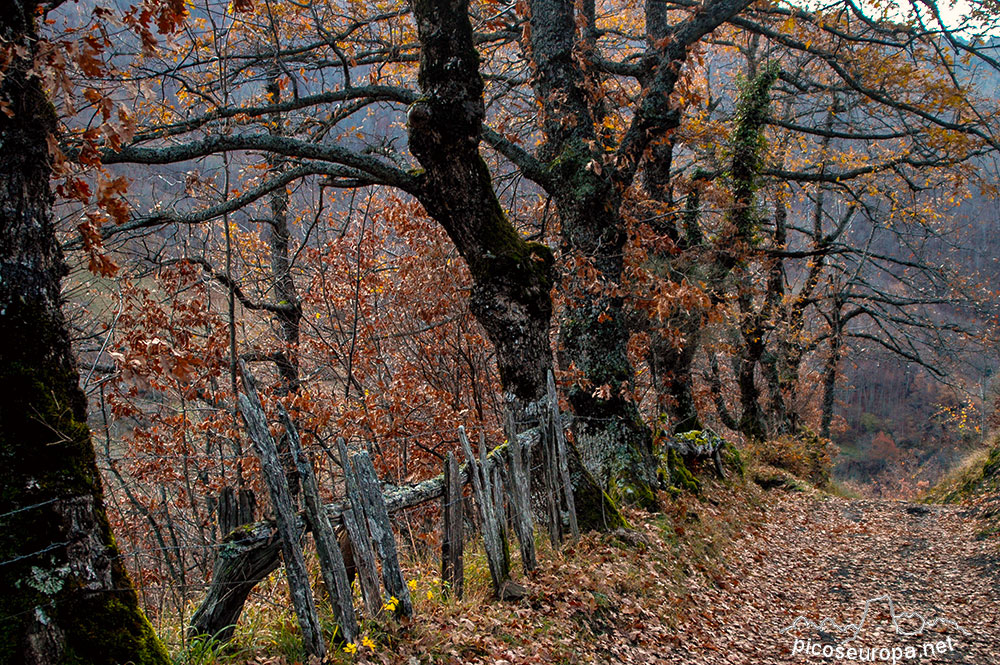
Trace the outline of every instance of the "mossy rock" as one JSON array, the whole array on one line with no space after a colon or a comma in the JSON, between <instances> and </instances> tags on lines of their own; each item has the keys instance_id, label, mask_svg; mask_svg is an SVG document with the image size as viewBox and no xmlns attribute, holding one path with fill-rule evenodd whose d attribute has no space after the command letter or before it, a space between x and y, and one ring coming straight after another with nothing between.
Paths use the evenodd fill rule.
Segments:
<instances>
[{"instance_id":1,"label":"mossy rock","mask_svg":"<svg viewBox=\"0 0 1000 665\"><path fill-rule=\"evenodd\" d=\"M666 454L667 460L667 467L671 485L679 488L683 490L696 493L700 492L701 486L700 482L687 467L681 455L672 449L668 449Z\"/></svg>"}]
</instances>

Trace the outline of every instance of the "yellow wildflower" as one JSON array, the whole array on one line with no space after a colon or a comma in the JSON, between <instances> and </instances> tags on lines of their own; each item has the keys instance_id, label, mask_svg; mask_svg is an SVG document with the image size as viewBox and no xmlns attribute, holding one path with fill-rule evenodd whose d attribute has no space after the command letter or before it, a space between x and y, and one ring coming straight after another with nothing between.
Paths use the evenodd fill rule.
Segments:
<instances>
[{"instance_id":1,"label":"yellow wildflower","mask_svg":"<svg viewBox=\"0 0 1000 665\"><path fill-rule=\"evenodd\" d=\"M362 637L362 645L374 651L376 647L375 642L368 636L366 635Z\"/></svg>"},{"instance_id":2,"label":"yellow wildflower","mask_svg":"<svg viewBox=\"0 0 1000 665\"><path fill-rule=\"evenodd\" d=\"M352 654L357 653L357 645L353 642L349 642L344 645L343 649L345 653Z\"/></svg>"}]
</instances>

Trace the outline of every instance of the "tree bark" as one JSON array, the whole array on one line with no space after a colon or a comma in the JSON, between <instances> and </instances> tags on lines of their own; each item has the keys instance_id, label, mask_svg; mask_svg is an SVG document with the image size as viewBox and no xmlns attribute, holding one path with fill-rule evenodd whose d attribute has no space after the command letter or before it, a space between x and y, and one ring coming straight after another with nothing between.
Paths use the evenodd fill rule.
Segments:
<instances>
[{"instance_id":1,"label":"tree bark","mask_svg":"<svg viewBox=\"0 0 1000 665\"><path fill-rule=\"evenodd\" d=\"M87 419L87 409L61 309L60 282L67 271L54 233L48 140L56 130L56 115L36 76L29 76L38 40L35 21L40 3L30 0L11 0L0 5L0 37L4 44L26 48L27 56L14 55L0 84L0 98L9 104L10 114L0 113L0 379L7 396L0 414L0 462L5 472L0 499L0 661L41 664L69 662L167 664L168 658L141 609L110 532Z\"/></svg>"},{"instance_id":2,"label":"tree bark","mask_svg":"<svg viewBox=\"0 0 1000 665\"><path fill-rule=\"evenodd\" d=\"M552 251L543 244L525 241L507 218L493 188L491 174L479 151L484 113L483 82L479 72L479 56L474 46L467 0L444 2L417 0L413 5L421 48L419 83L424 96L410 107L408 114L410 149L423 166L416 193L428 213L444 227L470 268L474 280L469 306L494 346L501 380L509 409L541 419L545 414L546 376L554 364L549 338L552 312L551 291L554 276ZM611 500L590 474L582 470L575 477L575 491L602 507L602 514L618 514L616 507L603 505ZM604 528L605 522L580 522L583 529Z\"/></svg>"},{"instance_id":3,"label":"tree bark","mask_svg":"<svg viewBox=\"0 0 1000 665\"><path fill-rule=\"evenodd\" d=\"M474 280L469 307L495 346L502 384L511 397L526 405L544 397L546 372L553 366L548 334L551 317L550 291L553 284L553 255L544 244L524 241L507 218L494 191L490 171L478 151L485 112L478 54L474 46L467 1L434 2L430 0L417 0L413 4L421 47L419 82L424 96L409 108L408 121L410 149L424 168L418 187L418 198L431 216L443 226L470 268Z\"/></svg>"},{"instance_id":4,"label":"tree bark","mask_svg":"<svg viewBox=\"0 0 1000 665\"><path fill-rule=\"evenodd\" d=\"M823 390L820 438L829 439L835 403L836 387L839 366L842 354L843 336L843 322L841 318L842 300L839 296L834 299L830 321L831 332L828 357L824 365L823 376Z\"/></svg>"},{"instance_id":5,"label":"tree bark","mask_svg":"<svg viewBox=\"0 0 1000 665\"><path fill-rule=\"evenodd\" d=\"M680 23L667 28L665 8L652 1L647 7L647 30L652 38L645 62L649 66L640 78L644 94L620 143L616 147L594 129L603 121L603 107L590 101L603 96L581 53L573 0L529 0L530 36L525 46L534 65L535 97L541 101L545 142L543 147L551 179L549 187L561 219L563 250L573 260L586 260L594 272L581 296L571 299L560 333L560 365L581 371L586 381L573 387L569 396L575 415L576 438L586 466L603 482L614 479L638 486L633 496L650 497L657 464L651 453L651 435L630 395L634 373L627 351L630 334L623 294L623 258L627 232L621 208L623 194L633 183L638 166L654 139L660 139L679 124L680 113L666 102L676 86L689 47L749 4L749 0L709 0Z\"/></svg>"},{"instance_id":6,"label":"tree bark","mask_svg":"<svg viewBox=\"0 0 1000 665\"><path fill-rule=\"evenodd\" d=\"M576 58L577 32L574 4L571 0L534 0L530 3L530 37L527 45L535 70L535 96L542 101L545 142L543 150L555 183L551 190L561 220L563 252L572 260L587 261L597 283L580 290L570 302L560 329L560 366L581 371L587 382L571 386L568 396L575 415L576 440L585 466L604 485L615 475L625 475L642 484L655 483L655 465L651 461L651 434L628 395L633 373L626 350L629 336L621 287L626 231L620 212L621 194L604 159L605 147L594 128L601 110L591 105L588 90L592 85Z\"/></svg>"},{"instance_id":7,"label":"tree bark","mask_svg":"<svg viewBox=\"0 0 1000 665\"><path fill-rule=\"evenodd\" d=\"M749 283L747 266L749 257L755 250L760 222L756 207L756 194L760 173L764 165L764 128L770 113L770 90L777 78L779 70L776 63L771 63L747 82L741 92L737 107L736 122L732 139L731 183L733 202L728 218L730 226L722 253L721 270L730 269L736 276L737 301L741 318L740 328L741 345L737 368L737 382L740 394L741 412L739 423L740 431L749 439L763 441L767 436L756 378L756 370L765 352L766 327L776 302L776 284L781 285L781 273L769 271L763 305L754 307L754 294Z\"/></svg>"},{"instance_id":8,"label":"tree bark","mask_svg":"<svg viewBox=\"0 0 1000 665\"><path fill-rule=\"evenodd\" d=\"M656 331L651 342L649 354L653 381L658 396L663 400L670 424L671 434L703 429L696 405L693 390L692 368L700 343L703 314L699 312L680 312L664 324L676 328L684 337L679 347L669 338Z\"/></svg>"},{"instance_id":9,"label":"tree bark","mask_svg":"<svg viewBox=\"0 0 1000 665\"><path fill-rule=\"evenodd\" d=\"M274 299L277 304L287 306L274 311L274 321L279 330L279 347L273 356L280 380L279 394L296 394L300 386L300 368L298 350L302 312L301 303L292 273L289 248L290 236L288 221L289 196L286 187L279 187L269 197L269 205L271 212L269 245L271 257L271 274ZM291 495L297 503L301 482L288 439L288 432L283 432L277 442L279 455L286 477ZM268 154L268 171L278 175L287 169L287 159L276 154ZM267 90L273 104L280 102L281 88L278 82L279 73L276 69L271 75ZM270 115L271 123L270 134L277 136L283 135L281 113L274 113Z\"/></svg>"}]
</instances>

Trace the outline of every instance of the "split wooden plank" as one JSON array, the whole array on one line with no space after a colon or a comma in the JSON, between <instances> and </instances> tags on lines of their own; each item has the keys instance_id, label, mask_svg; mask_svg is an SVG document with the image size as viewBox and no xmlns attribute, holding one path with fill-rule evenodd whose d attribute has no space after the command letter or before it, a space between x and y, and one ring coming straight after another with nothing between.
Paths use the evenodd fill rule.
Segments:
<instances>
[{"instance_id":1,"label":"split wooden plank","mask_svg":"<svg viewBox=\"0 0 1000 665\"><path fill-rule=\"evenodd\" d=\"M500 567L504 581L497 594L501 599L505 599L506 590L510 582L510 552L504 520L503 492L500 483L499 470L503 464L496 464L491 467L487 463L487 447L485 434L481 429L479 439L479 470L482 475L485 490L489 503L490 514L495 526L496 536L496 541L499 547Z\"/></svg>"},{"instance_id":2,"label":"split wooden plank","mask_svg":"<svg viewBox=\"0 0 1000 665\"><path fill-rule=\"evenodd\" d=\"M313 534L323 578L330 595L332 608L344 640L354 642L358 634L358 627L354 611L351 588L343 556L331 523L322 503L312 463L304 452L298 432L285 408L279 404L279 413L299 475L304 496L306 520Z\"/></svg>"},{"instance_id":3,"label":"split wooden plank","mask_svg":"<svg viewBox=\"0 0 1000 665\"><path fill-rule=\"evenodd\" d=\"M500 529L502 541L506 543L511 530L510 503L506 499L506 480L505 469L501 464L493 467L491 474L491 484L493 491L493 495L494 507Z\"/></svg>"},{"instance_id":4,"label":"split wooden plank","mask_svg":"<svg viewBox=\"0 0 1000 665\"><path fill-rule=\"evenodd\" d=\"M480 430L479 446L481 466L489 482L493 513L497 523L500 541L503 545L505 557L508 561L507 567L509 570L509 550L506 537L509 532L502 474L503 464L492 465L492 469L486 466L486 456L487 452L485 433Z\"/></svg>"},{"instance_id":5,"label":"split wooden plank","mask_svg":"<svg viewBox=\"0 0 1000 665\"><path fill-rule=\"evenodd\" d=\"M443 519L442 562L441 576L445 593L453 593L456 598L462 598L464 587L464 573L463 554L464 548L463 483L459 473L459 465L453 453L448 451L444 466L444 487L442 511Z\"/></svg>"},{"instance_id":6,"label":"split wooden plank","mask_svg":"<svg viewBox=\"0 0 1000 665\"><path fill-rule=\"evenodd\" d=\"M543 472L545 503L548 531L552 548L557 549L561 546L562 538L562 523L560 511L561 501L559 490L558 475L556 471L555 447L552 421L549 419L549 425L543 444Z\"/></svg>"},{"instance_id":7,"label":"split wooden plank","mask_svg":"<svg viewBox=\"0 0 1000 665\"><path fill-rule=\"evenodd\" d=\"M508 452L509 478L508 489L513 516L513 526L519 542L522 564L526 574L537 569L537 563L534 540L534 527L530 502L530 481L523 448L517 435L513 412L509 411L505 420L505 431L508 443Z\"/></svg>"},{"instance_id":8,"label":"split wooden plank","mask_svg":"<svg viewBox=\"0 0 1000 665\"><path fill-rule=\"evenodd\" d=\"M286 477L278 456L276 444L268 428L267 419L249 371L242 363L240 367L246 392L238 394L238 405L248 432L260 459L262 471L272 499L292 601L301 631L306 653L321 660L325 658L326 648L321 629L299 539L299 530Z\"/></svg>"},{"instance_id":9,"label":"split wooden plank","mask_svg":"<svg viewBox=\"0 0 1000 665\"><path fill-rule=\"evenodd\" d=\"M381 563L382 580L386 592L398 601L397 611L401 616L412 617L413 609L408 587L399 563L397 546L380 484L375 470L367 451L363 450L352 456L352 465L360 486L362 498L368 523Z\"/></svg>"},{"instance_id":10,"label":"split wooden plank","mask_svg":"<svg viewBox=\"0 0 1000 665\"><path fill-rule=\"evenodd\" d=\"M505 499L505 493L502 466L498 465L493 467L491 482L494 506L494 514L497 521L497 527L503 563L503 568L510 576L511 560L509 535L510 531L509 504ZM506 592L502 592L502 598Z\"/></svg>"},{"instance_id":11,"label":"split wooden plank","mask_svg":"<svg viewBox=\"0 0 1000 665\"><path fill-rule=\"evenodd\" d=\"M463 426L458 427L460 441L468 461L468 472L471 479L480 517L481 528L492 582L496 596L500 598L504 587L509 577L509 570L504 568L504 559L498 531L498 524L493 513L492 494L483 466L485 461L485 454L481 455L481 461L477 461Z\"/></svg>"},{"instance_id":12,"label":"split wooden plank","mask_svg":"<svg viewBox=\"0 0 1000 665\"><path fill-rule=\"evenodd\" d=\"M382 602L377 579L377 567L364 511L364 500L343 438L337 438L337 444L345 480L345 485L348 499L341 515L353 548L355 564L365 610L369 617L375 617L381 612Z\"/></svg>"},{"instance_id":13,"label":"split wooden plank","mask_svg":"<svg viewBox=\"0 0 1000 665\"><path fill-rule=\"evenodd\" d=\"M277 568L281 555L281 542L273 521L255 522L230 533L221 544L213 569L213 581L204 600L192 618L189 628L190 635L208 635L221 643L228 642L232 636L247 597L255 586Z\"/></svg>"},{"instance_id":14,"label":"split wooden plank","mask_svg":"<svg viewBox=\"0 0 1000 665\"><path fill-rule=\"evenodd\" d=\"M252 490L245 488L234 488L226 485L220 492L216 507L219 528L222 534L228 535L238 527L254 522L256 499Z\"/></svg>"},{"instance_id":15,"label":"split wooden plank","mask_svg":"<svg viewBox=\"0 0 1000 665\"><path fill-rule=\"evenodd\" d=\"M569 471L568 458L568 446L566 442L563 421L560 411L553 373L550 369L547 374L547 389L558 465L558 470L569 519L571 533L574 540L579 540L580 532L576 513L572 482Z\"/></svg>"}]
</instances>

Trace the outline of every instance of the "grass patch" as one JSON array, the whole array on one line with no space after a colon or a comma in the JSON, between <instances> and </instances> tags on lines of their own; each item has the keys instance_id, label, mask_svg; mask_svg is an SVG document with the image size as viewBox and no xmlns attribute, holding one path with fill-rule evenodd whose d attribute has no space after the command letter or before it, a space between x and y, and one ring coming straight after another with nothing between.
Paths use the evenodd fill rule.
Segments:
<instances>
[{"instance_id":1,"label":"grass patch","mask_svg":"<svg viewBox=\"0 0 1000 665\"><path fill-rule=\"evenodd\" d=\"M941 481L925 494L923 501L931 503L957 503L972 499L981 494L1000 491L1000 436L995 436L991 441L989 446L972 451L947 473Z\"/></svg>"}]
</instances>

